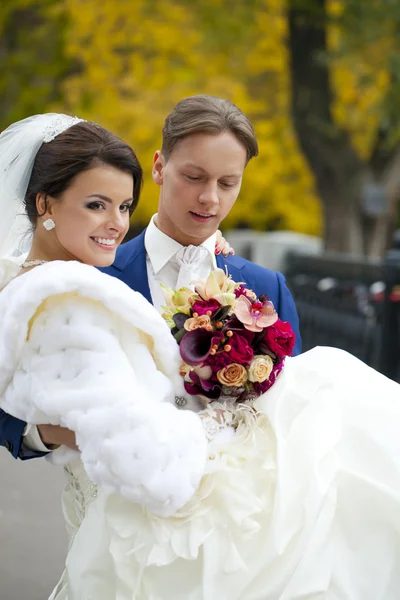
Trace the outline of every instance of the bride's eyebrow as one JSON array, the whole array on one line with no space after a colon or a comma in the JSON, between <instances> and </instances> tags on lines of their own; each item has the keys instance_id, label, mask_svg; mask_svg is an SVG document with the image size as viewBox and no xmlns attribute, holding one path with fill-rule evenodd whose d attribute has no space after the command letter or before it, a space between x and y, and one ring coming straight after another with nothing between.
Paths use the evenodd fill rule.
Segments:
<instances>
[{"instance_id":1,"label":"bride's eyebrow","mask_svg":"<svg viewBox=\"0 0 400 600\"><path fill-rule=\"evenodd\" d=\"M97 198L109 203L112 203L113 201L112 199L104 195L95 193L86 197L87 198ZM133 201L133 197L131 197L121 202L121 204L125 202L132 201Z\"/></svg>"}]
</instances>

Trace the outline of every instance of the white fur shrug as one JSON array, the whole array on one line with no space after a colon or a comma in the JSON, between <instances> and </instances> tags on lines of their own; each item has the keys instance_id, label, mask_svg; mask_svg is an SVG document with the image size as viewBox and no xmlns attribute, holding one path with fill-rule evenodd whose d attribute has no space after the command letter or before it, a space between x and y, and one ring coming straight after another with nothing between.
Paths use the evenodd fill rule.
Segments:
<instances>
[{"instance_id":1,"label":"white fur shrug","mask_svg":"<svg viewBox=\"0 0 400 600\"><path fill-rule=\"evenodd\" d=\"M166 324L154 308L139 294L131 290L123 283L88 266L73 262L56 261L34 269L12 280L0 293L0 406L7 412L27 422L60 424L75 431L84 466L90 478L108 492L116 492L160 515L170 515L186 503L196 489L203 474L206 458L206 441L199 416L189 411L180 411L174 404L175 395L183 395L182 383L178 372L179 358L178 348ZM10 267L2 260L0 266L4 275Z\"/></svg>"}]
</instances>

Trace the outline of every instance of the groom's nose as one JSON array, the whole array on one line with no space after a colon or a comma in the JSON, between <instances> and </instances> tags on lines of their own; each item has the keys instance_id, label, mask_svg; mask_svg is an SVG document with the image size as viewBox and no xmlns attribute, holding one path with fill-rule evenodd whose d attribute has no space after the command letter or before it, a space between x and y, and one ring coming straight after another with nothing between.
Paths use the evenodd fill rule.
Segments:
<instances>
[{"instance_id":1,"label":"groom's nose","mask_svg":"<svg viewBox=\"0 0 400 600\"><path fill-rule=\"evenodd\" d=\"M219 204L218 188L216 184L210 182L203 188L200 194L198 199L201 204L208 206L215 206Z\"/></svg>"}]
</instances>

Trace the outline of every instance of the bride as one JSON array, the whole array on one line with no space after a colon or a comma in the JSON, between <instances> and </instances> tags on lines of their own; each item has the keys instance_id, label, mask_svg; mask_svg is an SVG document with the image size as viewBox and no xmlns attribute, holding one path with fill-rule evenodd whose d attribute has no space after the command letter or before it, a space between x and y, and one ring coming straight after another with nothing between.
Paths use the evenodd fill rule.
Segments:
<instances>
[{"instance_id":1,"label":"bride","mask_svg":"<svg viewBox=\"0 0 400 600\"><path fill-rule=\"evenodd\" d=\"M21 201L34 229L30 254L21 267L12 259L0 260L0 407L28 423L61 425L75 431L79 453L61 447L51 455L52 462L64 465L68 480L63 501L70 542L65 571L51 597L55 600L312 600L398 600L400 592L400 387L345 352L331 348L318 348L288 360L274 387L255 401L254 410L243 408L235 430L230 427L232 416L230 407L179 410L174 401L184 395L179 369L179 351L166 323L141 295L92 267L109 265L129 226L129 217L139 198L142 174L134 153L126 144L96 124L52 114L36 116L13 125L0 136L1 156L0 186L3 223L12 223L6 242L12 248L23 218Z\"/></svg>"}]
</instances>

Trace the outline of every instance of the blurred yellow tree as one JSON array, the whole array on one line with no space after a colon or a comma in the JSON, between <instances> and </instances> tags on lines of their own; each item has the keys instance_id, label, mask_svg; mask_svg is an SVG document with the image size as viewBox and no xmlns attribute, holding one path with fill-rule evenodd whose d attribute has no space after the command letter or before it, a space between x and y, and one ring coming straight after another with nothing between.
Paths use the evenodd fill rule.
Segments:
<instances>
[{"instance_id":1,"label":"blurred yellow tree","mask_svg":"<svg viewBox=\"0 0 400 600\"><path fill-rule=\"evenodd\" d=\"M67 47L68 60L80 64L79 72L67 79L64 86L64 110L91 118L110 128L132 144L142 162L147 175L142 200L133 219L145 224L157 208L158 191L150 176L153 152L160 147L161 131L164 119L178 100L185 96L197 93L210 93L231 99L250 116L255 126L260 146L260 156L249 164L239 201L224 225L233 226L238 223L260 229L286 228L311 233L318 233L320 228L320 209L314 190L312 177L298 149L289 114L289 88L285 42L286 24L283 0L237 2L233 5L225 0L205 0L195 3L189 1L105 0L100 4L92 0L66 0L71 26Z\"/></svg>"},{"instance_id":2,"label":"blurred yellow tree","mask_svg":"<svg viewBox=\"0 0 400 600\"><path fill-rule=\"evenodd\" d=\"M60 99L60 83L69 71L70 66L64 52L64 44L67 28L66 7L58 0L1 0L0 7L0 130L12 122L33 114L45 111L50 103Z\"/></svg>"},{"instance_id":3,"label":"blurred yellow tree","mask_svg":"<svg viewBox=\"0 0 400 600\"><path fill-rule=\"evenodd\" d=\"M259 139L260 155L249 164L239 200L224 225L228 227L240 224L259 229L285 228L315 234L321 233L322 213L314 176L299 145L292 118L292 82L290 70L288 2L284 0L241 0L233 3L227 0L105 0L101 3L90 0L4 0L0 10L0 49L7 58L0 66L0 87L1 125L36 111L61 110L95 120L119 134L134 147L145 169L146 181L142 199L133 219L144 226L157 208L158 188L152 183L150 174L154 151L160 147L163 121L178 100L190 94L209 93L231 99L249 115L253 122ZM329 65L333 94L331 110L336 123L347 132L356 151L363 160L371 154L384 110L383 100L390 83L386 58L392 49L390 36L377 36L368 44L360 42L363 32L346 38L346 31L355 32L354 22L366 23L368 12L361 0L326 0L331 21L328 30L328 47L332 55ZM303 6L325 4L325 0L298 0ZM351 6L346 15L354 18L343 25L344 6ZM362 10L362 18L357 18L357 10Z\"/></svg>"}]
</instances>

